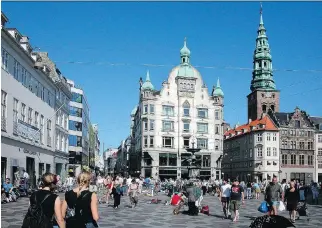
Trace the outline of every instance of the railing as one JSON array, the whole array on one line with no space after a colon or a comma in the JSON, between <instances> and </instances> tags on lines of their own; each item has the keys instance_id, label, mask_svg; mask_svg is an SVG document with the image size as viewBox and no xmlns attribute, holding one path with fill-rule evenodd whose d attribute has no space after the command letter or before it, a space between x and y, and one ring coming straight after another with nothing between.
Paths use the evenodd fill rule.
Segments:
<instances>
[{"instance_id":1,"label":"railing","mask_svg":"<svg viewBox=\"0 0 322 228\"><path fill-rule=\"evenodd\" d=\"M7 123L7 119L4 117L2 117L1 120L1 129L2 131L6 131Z\"/></svg>"}]
</instances>

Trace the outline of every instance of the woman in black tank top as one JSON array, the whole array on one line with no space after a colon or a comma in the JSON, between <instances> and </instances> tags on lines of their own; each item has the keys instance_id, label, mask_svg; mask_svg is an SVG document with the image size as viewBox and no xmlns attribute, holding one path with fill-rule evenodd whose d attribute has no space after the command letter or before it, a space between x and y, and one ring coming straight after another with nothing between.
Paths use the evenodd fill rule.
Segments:
<instances>
[{"instance_id":1,"label":"woman in black tank top","mask_svg":"<svg viewBox=\"0 0 322 228\"><path fill-rule=\"evenodd\" d=\"M37 200L37 202L41 202L45 199L41 206L43 212L49 220L51 220L54 228L65 228L65 222L62 216L61 205L61 201L58 195L57 195L51 192L55 189L55 177L52 173L47 173L42 176L42 188L39 190L33 193L30 198L30 205L35 204ZM49 195L48 197L46 196ZM44 198L47 197L46 199Z\"/></svg>"},{"instance_id":2,"label":"woman in black tank top","mask_svg":"<svg viewBox=\"0 0 322 228\"><path fill-rule=\"evenodd\" d=\"M99 218L98 211L98 199L96 193L93 193L88 190L91 177L91 174L88 172L84 172L79 175L77 179L79 187L76 188L65 193L65 199L62 205L62 212L63 216L66 216L66 227L69 228L89 228L98 227L97 222Z\"/></svg>"}]
</instances>

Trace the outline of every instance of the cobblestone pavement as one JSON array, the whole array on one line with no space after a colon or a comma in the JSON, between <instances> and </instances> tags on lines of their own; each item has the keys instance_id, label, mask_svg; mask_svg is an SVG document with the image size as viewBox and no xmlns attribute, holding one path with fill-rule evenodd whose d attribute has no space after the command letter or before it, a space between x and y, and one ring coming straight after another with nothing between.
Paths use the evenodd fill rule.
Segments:
<instances>
[{"instance_id":1,"label":"cobblestone pavement","mask_svg":"<svg viewBox=\"0 0 322 228\"><path fill-rule=\"evenodd\" d=\"M129 201L128 197L124 196L121 200L121 204L118 210L114 210L111 205L101 204L99 207L100 219L99 223L100 227L115 227L119 228L124 227L132 228L157 227L164 227L179 228L181 227L192 228L219 227L217 228L236 227L249 227L249 226L253 218L263 215L256 210L262 200L246 200L245 205L241 207L240 214L240 221L234 224L231 220L222 220L222 212L220 203L217 197L209 196L205 196L202 204L210 206L210 216L202 215L192 217L182 214L176 215L172 215L173 207L162 204L149 204L151 197L144 196L140 196L138 206L132 209L128 207ZM11 203L2 205L1 210L1 227L8 228L16 228L21 227L22 220L27 210L28 204L28 198L20 198L17 203ZM295 223L296 227L322 228L322 206L315 206L309 205L308 209L310 213L310 217L303 217ZM163 195L157 197L163 201L170 199ZM283 212L280 214L288 217L288 212Z\"/></svg>"}]
</instances>

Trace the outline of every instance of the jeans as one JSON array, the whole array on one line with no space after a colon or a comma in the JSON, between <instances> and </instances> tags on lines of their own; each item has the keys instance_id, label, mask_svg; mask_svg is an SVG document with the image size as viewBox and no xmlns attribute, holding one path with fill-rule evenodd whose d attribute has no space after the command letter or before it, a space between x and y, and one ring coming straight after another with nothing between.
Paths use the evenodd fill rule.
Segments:
<instances>
[{"instance_id":1,"label":"jeans","mask_svg":"<svg viewBox=\"0 0 322 228\"><path fill-rule=\"evenodd\" d=\"M247 188L247 199L250 199L252 195L251 188Z\"/></svg>"}]
</instances>

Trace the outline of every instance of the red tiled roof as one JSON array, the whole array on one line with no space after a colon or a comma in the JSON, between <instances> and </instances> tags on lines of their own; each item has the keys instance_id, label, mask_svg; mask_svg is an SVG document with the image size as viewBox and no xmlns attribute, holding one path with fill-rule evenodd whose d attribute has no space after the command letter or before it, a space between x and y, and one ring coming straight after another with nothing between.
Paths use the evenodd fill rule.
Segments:
<instances>
[{"instance_id":1,"label":"red tiled roof","mask_svg":"<svg viewBox=\"0 0 322 228\"><path fill-rule=\"evenodd\" d=\"M278 130L274 123L273 122L269 117L270 116L265 115L263 118L255 120L247 124L242 125L237 127L238 128L227 130L224 134L224 136L229 136L231 133L232 135L232 136L226 139L234 138L233 137L242 135L248 133L252 131L256 131L264 130L268 131L273 130ZM238 132L242 132L242 133L241 133L237 135L236 132L236 131ZM251 129L252 126L256 127L252 130ZM244 129L246 130L244 133L241 131ZM262 125L264 126L261 126Z\"/></svg>"}]
</instances>

